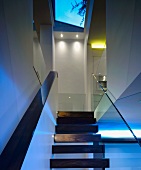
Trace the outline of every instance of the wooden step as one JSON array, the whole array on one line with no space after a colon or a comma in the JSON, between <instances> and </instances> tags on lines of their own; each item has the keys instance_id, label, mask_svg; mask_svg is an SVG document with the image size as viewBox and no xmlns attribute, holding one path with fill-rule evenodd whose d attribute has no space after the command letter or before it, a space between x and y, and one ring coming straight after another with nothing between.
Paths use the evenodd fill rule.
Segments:
<instances>
[{"instance_id":1,"label":"wooden step","mask_svg":"<svg viewBox=\"0 0 141 170\"><path fill-rule=\"evenodd\" d=\"M100 142L101 140L101 135L99 134L55 134L54 137L54 142L61 143L65 142L69 143L67 142L71 143L84 142Z\"/></svg>"},{"instance_id":2,"label":"wooden step","mask_svg":"<svg viewBox=\"0 0 141 170\"><path fill-rule=\"evenodd\" d=\"M109 166L109 159L51 159L50 162L50 168L108 168Z\"/></svg>"},{"instance_id":3,"label":"wooden step","mask_svg":"<svg viewBox=\"0 0 141 170\"><path fill-rule=\"evenodd\" d=\"M67 111L68 112L59 111L58 113L58 117L89 117L93 118L94 116L94 112L83 112L77 111L79 112Z\"/></svg>"},{"instance_id":4,"label":"wooden step","mask_svg":"<svg viewBox=\"0 0 141 170\"><path fill-rule=\"evenodd\" d=\"M56 145L52 146L52 153L55 154L62 154L67 153L65 154L74 153L105 153L105 146L103 145L96 145L98 146L92 145Z\"/></svg>"},{"instance_id":5,"label":"wooden step","mask_svg":"<svg viewBox=\"0 0 141 170\"><path fill-rule=\"evenodd\" d=\"M76 117L58 117L57 120L57 124L95 124L96 123L96 119L94 118L90 118Z\"/></svg>"},{"instance_id":6,"label":"wooden step","mask_svg":"<svg viewBox=\"0 0 141 170\"><path fill-rule=\"evenodd\" d=\"M69 134L84 133L97 133L98 131L98 125L73 125L69 124L67 125L58 125L55 127L56 133L61 134Z\"/></svg>"}]
</instances>

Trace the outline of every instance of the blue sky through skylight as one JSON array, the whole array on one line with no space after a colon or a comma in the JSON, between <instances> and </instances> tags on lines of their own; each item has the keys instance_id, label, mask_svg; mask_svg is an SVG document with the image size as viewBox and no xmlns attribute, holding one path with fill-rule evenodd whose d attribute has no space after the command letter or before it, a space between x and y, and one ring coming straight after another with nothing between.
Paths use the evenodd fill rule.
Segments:
<instances>
[{"instance_id":1,"label":"blue sky through skylight","mask_svg":"<svg viewBox=\"0 0 141 170\"><path fill-rule=\"evenodd\" d=\"M80 24L82 20L82 17L77 14L78 12L78 8L73 10L74 11L71 11L72 7L71 3L75 4L75 1L73 0L55 0L55 20L62 22L63 22L77 26L82 27L84 27L84 21L81 26ZM76 0L77 3L81 2L81 0Z\"/></svg>"}]
</instances>

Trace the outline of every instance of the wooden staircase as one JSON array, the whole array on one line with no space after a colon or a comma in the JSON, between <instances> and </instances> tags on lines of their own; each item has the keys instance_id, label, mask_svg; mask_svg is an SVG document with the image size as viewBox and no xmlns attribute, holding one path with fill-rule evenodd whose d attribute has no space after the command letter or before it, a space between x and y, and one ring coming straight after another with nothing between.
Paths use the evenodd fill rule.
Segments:
<instances>
[{"instance_id":1,"label":"wooden staircase","mask_svg":"<svg viewBox=\"0 0 141 170\"><path fill-rule=\"evenodd\" d=\"M56 133L54 136L54 142L57 143L63 143L60 145L53 145L52 148L52 153L55 154L68 154L89 153L93 153L93 158L83 159L74 159L70 158L58 159L50 159L50 168L93 168L96 170L104 170L105 168L109 168L109 159L105 159L104 157L105 149L104 145L100 145L99 143L101 140L101 135L95 133L99 132L98 131L98 127L96 123L96 119L93 118L93 112L64 112L60 111L62 112L58 112L57 124L55 130L56 128ZM93 145L88 145L88 141L93 143ZM72 143L76 143L78 145L74 145L76 144L71 145ZM86 143L85 145L81 143ZM66 145L64 144L67 143Z\"/></svg>"}]
</instances>

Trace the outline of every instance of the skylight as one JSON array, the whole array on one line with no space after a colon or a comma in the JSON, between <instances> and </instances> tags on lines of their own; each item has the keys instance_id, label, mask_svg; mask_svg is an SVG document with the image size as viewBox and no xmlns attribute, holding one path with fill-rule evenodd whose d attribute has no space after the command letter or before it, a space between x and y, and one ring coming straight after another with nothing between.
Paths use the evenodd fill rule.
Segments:
<instances>
[{"instance_id":1,"label":"skylight","mask_svg":"<svg viewBox=\"0 0 141 170\"><path fill-rule=\"evenodd\" d=\"M81 6L79 6L76 8L72 10L72 7L81 2L83 2L83 0L55 0L55 20L58 21L73 25L78 26L84 28L84 22L82 22L83 17L78 14L78 11ZM85 15L84 13L84 17L85 19Z\"/></svg>"}]
</instances>

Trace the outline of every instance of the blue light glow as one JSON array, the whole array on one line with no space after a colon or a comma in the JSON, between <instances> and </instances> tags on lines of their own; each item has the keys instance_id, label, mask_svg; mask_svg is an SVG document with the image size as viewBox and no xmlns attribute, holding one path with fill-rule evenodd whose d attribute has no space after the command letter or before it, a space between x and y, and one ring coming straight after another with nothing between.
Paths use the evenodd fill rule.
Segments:
<instances>
[{"instance_id":1,"label":"blue light glow","mask_svg":"<svg viewBox=\"0 0 141 170\"><path fill-rule=\"evenodd\" d=\"M18 121L17 114L17 95L19 92L16 84L14 81L13 76L11 72L11 70L8 66L8 63L5 67L7 68L5 69L4 67L0 66L0 88L2 92L1 94L0 107L0 126L2 127L0 130L0 153L1 153L10 136L11 136L11 133L13 133L13 129L15 128L15 123L16 125ZM2 59L2 61L1 61L3 65L5 64Z\"/></svg>"},{"instance_id":2,"label":"blue light glow","mask_svg":"<svg viewBox=\"0 0 141 170\"><path fill-rule=\"evenodd\" d=\"M44 131L36 130L34 134L37 135L53 135L53 133L51 132Z\"/></svg>"},{"instance_id":3,"label":"blue light glow","mask_svg":"<svg viewBox=\"0 0 141 170\"><path fill-rule=\"evenodd\" d=\"M51 105L47 102L49 101L47 100L44 106L44 109L46 113L50 119L50 121L51 119L54 124L55 125L56 125L56 121L54 116L53 115L52 111L49 105Z\"/></svg>"},{"instance_id":4,"label":"blue light glow","mask_svg":"<svg viewBox=\"0 0 141 170\"><path fill-rule=\"evenodd\" d=\"M129 130L98 130L100 131L96 134L101 134L102 137L115 138L133 138L133 136ZM138 137L141 137L141 130L133 129L134 134Z\"/></svg>"},{"instance_id":5,"label":"blue light glow","mask_svg":"<svg viewBox=\"0 0 141 170\"><path fill-rule=\"evenodd\" d=\"M75 1L71 0L70 1L62 0L55 0L55 19L58 21L70 24L81 27L84 27L84 21L81 26L80 24L82 20L82 17L77 14L78 12L77 8L76 10L75 8L72 12L71 9L72 11L72 7L71 3L75 3ZM78 0L76 2L78 3L82 0Z\"/></svg>"}]
</instances>

